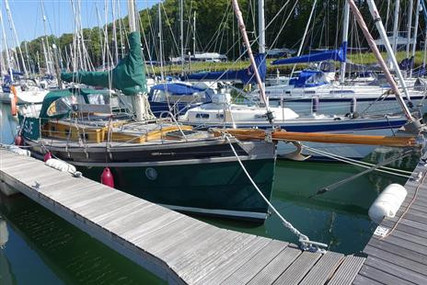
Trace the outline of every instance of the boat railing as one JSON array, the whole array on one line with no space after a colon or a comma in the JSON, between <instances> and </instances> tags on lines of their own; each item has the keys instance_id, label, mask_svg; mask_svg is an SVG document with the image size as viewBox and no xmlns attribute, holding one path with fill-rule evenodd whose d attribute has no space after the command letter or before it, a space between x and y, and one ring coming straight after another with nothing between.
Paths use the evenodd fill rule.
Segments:
<instances>
[{"instance_id":1,"label":"boat railing","mask_svg":"<svg viewBox=\"0 0 427 285\"><path fill-rule=\"evenodd\" d=\"M161 111L159 118L170 118L175 124L178 128L182 135L182 137L186 140L184 141L188 141L188 139L181 127L181 126L177 121L174 115L169 111L163 111L162 113Z\"/></svg>"}]
</instances>

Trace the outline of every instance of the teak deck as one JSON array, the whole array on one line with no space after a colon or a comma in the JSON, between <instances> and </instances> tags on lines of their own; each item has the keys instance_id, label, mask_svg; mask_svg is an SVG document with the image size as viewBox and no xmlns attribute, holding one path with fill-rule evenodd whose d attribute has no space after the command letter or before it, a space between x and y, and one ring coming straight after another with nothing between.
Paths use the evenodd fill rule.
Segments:
<instances>
[{"instance_id":1,"label":"teak deck","mask_svg":"<svg viewBox=\"0 0 427 285\"><path fill-rule=\"evenodd\" d=\"M395 217L391 219L387 218L382 221L377 231L388 231L388 236L374 235L363 250L368 256L366 260L354 282L356 284L427 284L427 171L427 166L426 162L427 156L423 156L418 165L413 172L411 177L405 184L408 194L403 204ZM409 204L413 201L412 205Z\"/></svg>"},{"instance_id":2,"label":"teak deck","mask_svg":"<svg viewBox=\"0 0 427 285\"><path fill-rule=\"evenodd\" d=\"M338 284L351 284L366 258L362 257L331 252L323 254L302 251L295 245L280 241L248 234L218 228L135 197L85 178L74 178L69 174L50 168L40 161L29 157L20 156L0 148L0 180L11 186L120 253L172 284ZM422 269L426 265L420 265L416 267Z\"/></svg>"}]
</instances>

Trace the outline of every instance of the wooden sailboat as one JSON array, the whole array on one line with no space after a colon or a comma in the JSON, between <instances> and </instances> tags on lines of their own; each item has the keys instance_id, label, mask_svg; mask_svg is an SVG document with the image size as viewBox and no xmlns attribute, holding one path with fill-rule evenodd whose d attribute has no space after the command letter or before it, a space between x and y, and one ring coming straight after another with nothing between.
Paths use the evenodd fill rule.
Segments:
<instances>
[{"instance_id":1,"label":"wooden sailboat","mask_svg":"<svg viewBox=\"0 0 427 285\"><path fill-rule=\"evenodd\" d=\"M21 127L20 133L24 143L32 152L35 157L42 158L48 153L53 156L76 166L85 176L98 180L104 172L113 177L114 187L134 195L176 210L201 214L238 218L264 220L267 216L268 205L256 191L237 160L237 155L266 198L271 196L275 161L275 145L271 142L257 140L251 141L243 141L227 136L217 136L211 132L195 130L191 127L178 124L171 120L156 120L148 110L145 93L145 77L140 47L140 34L136 32L133 5L133 1L129 1L131 32L129 36L130 52L111 72L81 72L62 75L62 79L77 81L87 84L107 87L110 86L132 99L133 113L124 113L122 107L113 105L110 92L90 89L72 89L53 91L46 96L39 112L28 111L20 117Z\"/></svg>"}]
</instances>

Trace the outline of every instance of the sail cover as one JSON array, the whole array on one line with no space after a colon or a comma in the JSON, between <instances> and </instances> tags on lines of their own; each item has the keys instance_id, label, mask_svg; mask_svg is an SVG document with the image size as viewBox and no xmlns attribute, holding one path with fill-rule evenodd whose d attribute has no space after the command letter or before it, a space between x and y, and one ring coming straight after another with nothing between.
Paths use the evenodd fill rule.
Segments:
<instances>
[{"instance_id":1,"label":"sail cover","mask_svg":"<svg viewBox=\"0 0 427 285\"><path fill-rule=\"evenodd\" d=\"M294 57L285 59L280 59L272 62L272 65L293 64L300 63L304 63L324 61L330 60L342 62L346 62L347 48L347 44L345 41L338 49L334 50L330 50L322 52L311 54Z\"/></svg>"},{"instance_id":2,"label":"sail cover","mask_svg":"<svg viewBox=\"0 0 427 285\"><path fill-rule=\"evenodd\" d=\"M75 73L61 73L61 79L68 82L82 83L91 86L98 86L106 88L112 88L120 90L126 95L135 95L135 94L147 92L145 70L141 50L141 41L139 32L133 32L128 35L130 49L126 57L121 60L115 68L109 71L97 72L79 71Z\"/></svg>"},{"instance_id":3,"label":"sail cover","mask_svg":"<svg viewBox=\"0 0 427 285\"><path fill-rule=\"evenodd\" d=\"M248 68L241 70L233 70L222 72L202 72L198 73L190 74L182 78L184 80L212 80L235 81L240 81L244 84L249 84L256 83L256 79L254 74L254 70L252 66L249 66ZM267 68L266 65L265 54L257 54L255 57L255 61L262 81L264 82L265 80Z\"/></svg>"}]
</instances>

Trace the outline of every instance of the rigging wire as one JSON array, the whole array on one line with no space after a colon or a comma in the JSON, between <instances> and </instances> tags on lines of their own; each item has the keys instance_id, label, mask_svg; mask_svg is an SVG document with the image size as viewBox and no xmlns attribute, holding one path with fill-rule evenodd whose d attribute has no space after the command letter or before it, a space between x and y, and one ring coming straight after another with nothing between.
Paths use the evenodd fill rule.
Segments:
<instances>
[{"instance_id":1,"label":"rigging wire","mask_svg":"<svg viewBox=\"0 0 427 285\"><path fill-rule=\"evenodd\" d=\"M294 234L299 238L300 245L301 249L306 250L323 253L325 253L325 250L319 247L327 247L328 245L323 243L311 241L308 237L302 233L297 229L281 215L278 211L265 196L256 184L243 164L232 143L230 139L230 135L225 133L225 137L231 148L236 158L242 169L254 187L273 212L277 215L282 222L284 226L290 230Z\"/></svg>"}]
</instances>

